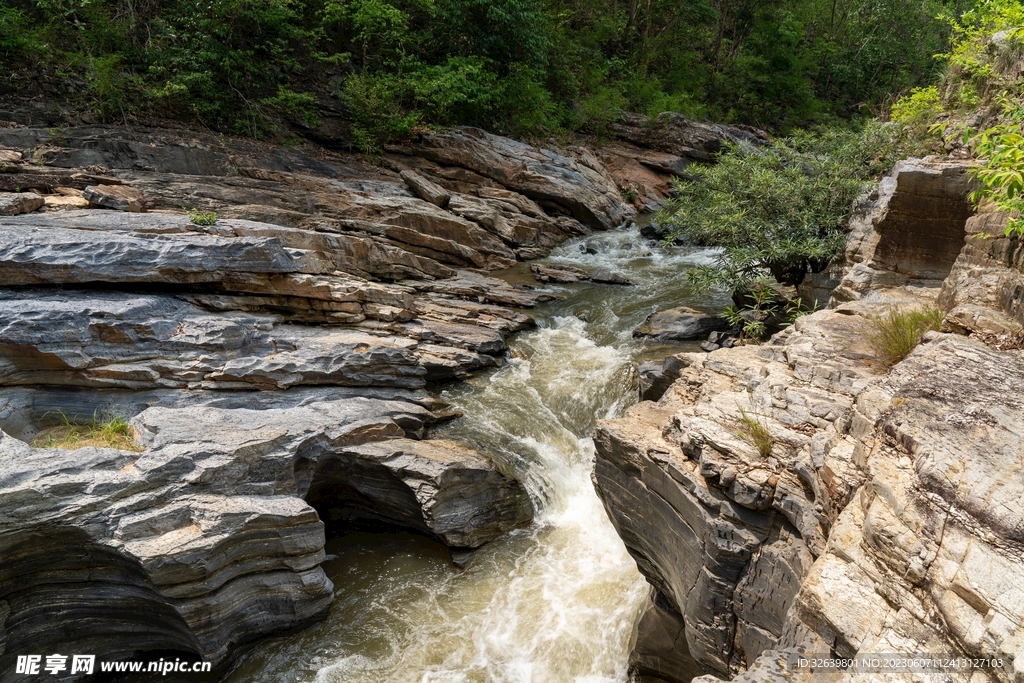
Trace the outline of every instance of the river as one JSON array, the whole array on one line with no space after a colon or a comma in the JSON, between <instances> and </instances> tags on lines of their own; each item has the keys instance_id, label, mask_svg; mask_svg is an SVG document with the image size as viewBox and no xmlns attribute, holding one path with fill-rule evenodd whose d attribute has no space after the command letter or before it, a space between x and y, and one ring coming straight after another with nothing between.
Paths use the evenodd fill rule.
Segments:
<instances>
[{"instance_id":1,"label":"river","mask_svg":"<svg viewBox=\"0 0 1024 683\"><path fill-rule=\"evenodd\" d=\"M685 303L722 306L722 295L693 296L686 283L685 270L710 259L709 252L683 248L663 249L645 240L634 227L568 241L551 253L545 263L610 268L626 275L636 286L580 284L550 286L565 297L532 311L539 327L516 336L507 365L446 389L442 396L464 414L435 434L463 441L500 460L526 484L537 509L536 522L474 552L463 570L453 566L445 548L418 535L351 534L328 540L329 561L323 566L335 584L336 600L326 620L298 634L269 641L248 654L228 679L232 683L617 683L628 681L627 661L632 633L649 590L607 517L590 481L594 449L590 436L596 419L616 416L639 398L634 362L680 350L680 346L656 348L633 339L631 333L651 312ZM528 280L527 264L500 275L515 283Z\"/></svg>"}]
</instances>

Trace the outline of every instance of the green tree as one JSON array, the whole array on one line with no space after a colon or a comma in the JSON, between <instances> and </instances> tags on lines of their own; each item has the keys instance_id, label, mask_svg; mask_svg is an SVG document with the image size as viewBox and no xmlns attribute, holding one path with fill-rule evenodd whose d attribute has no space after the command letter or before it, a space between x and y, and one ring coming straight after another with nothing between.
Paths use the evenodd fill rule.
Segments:
<instances>
[{"instance_id":1,"label":"green tree","mask_svg":"<svg viewBox=\"0 0 1024 683\"><path fill-rule=\"evenodd\" d=\"M835 128L798 132L767 147L757 148L746 144L731 146L714 165L694 168L692 180L676 182L676 196L655 219L668 228L668 241L683 239L695 245L724 248L714 265L700 267L690 272L690 278L699 289L722 285L736 291L769 274L780 283L798 285L809 272L821 272L841 250L845 241L845 230L854 199L863 191L867 183L887 171L906 151L899 126L872 123L857 131Z\"/></svg>"}]
</instances>

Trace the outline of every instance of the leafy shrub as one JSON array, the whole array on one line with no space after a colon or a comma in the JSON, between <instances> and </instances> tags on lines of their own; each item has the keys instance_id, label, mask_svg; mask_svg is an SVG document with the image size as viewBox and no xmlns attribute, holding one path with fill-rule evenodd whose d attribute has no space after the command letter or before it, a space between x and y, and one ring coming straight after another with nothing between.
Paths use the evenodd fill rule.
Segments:
<instances>
[{"instance_id":1,"label":"leafy shrub","mask_svg":"<svg viewBox=\"0 0 1024 683\"><path fill-rule=\"evenodd\" d=\"M797 133L770 146L758 149L746 144L730 146L714 165L690 167L693 180L676 182L676 196L655 219L670 228L666 241L683 238L696 245L725 248L715 265L699 267L689 272L690 279L699 290L722 284L736 291L769 274L781 283L798 285L808 272L821 272L842 249L845 239L844 233L854 199L862 192L868 182L880 176L908 151L900 126L871 123L858 132L833 128Z\"/></svg>"},{"instance_id":2,"label":"leafy shrub","mask_svg":"<svg viewBox=\"0 0 1024 683\"><path fill-rule=\"evenodd\" d=\"M886 313L872 316L869 321L873 329L868 339L881 360L888 365L893 365L904 359L920 342L924 333L931 330L938 331L945 315L936 308L926 308L917 310L903 311L895 307L890 307Z\"/></svg>"},{"instance_id":3,"label":"leafy shrub","mask_svg":"<svg viewBox=\"0 0 1024 683\"><path fill-rule=\"evenodd\" d=\"M212 226L218 221L218 215L214 212L204 212L197 209L190 209L188 212L189 219L191 224L199 226Z\"/></svg>"},{"instance_id":4,"label":"leafy shrub","mask_svg":"<svg viewBox=\"0 0 1024 683\"><path fill-rule=\"evenodd\" d=\"M915 88L911 90L910 94L899 99L891 108L891 117L893 121L914 125L919 125L933 120L942 110L939 92L935 85L923 88Z\"/></svg>"},{"instance_id":5,"label":"leafy shrub","mask_svg":"<svg viewBox=\"0 0 1024 683\"><path fill-rule=\"evenodd\" d=\"M974 153L983 159L985 165L971 169L971 173L979 182L979 187L971 196L976 203L990 202L999 210L1007 212L1010 216L1005 231L1006 236L1015 234L1024 235L1024 221L1021 217L1024 210L1024 106L1011 100L1004 100L1004 122L988 129L978 135L974 145Z\"/></svg>"}]
</instances>

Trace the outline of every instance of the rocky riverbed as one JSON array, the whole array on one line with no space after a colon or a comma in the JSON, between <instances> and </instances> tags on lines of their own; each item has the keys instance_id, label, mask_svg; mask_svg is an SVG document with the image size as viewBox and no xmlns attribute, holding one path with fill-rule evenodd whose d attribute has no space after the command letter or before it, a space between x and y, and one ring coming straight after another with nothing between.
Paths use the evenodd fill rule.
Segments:
<instances>
[{"instance_id":1,"label":"rocky riverbed","mask_svg":"<svg viewBox=\"0 0 1024 683\"><path fill-rule=\"evenodd\" d=\"M74 649L111 660L161 650L201 657L222 670L233 662L241 645L324 618L335 592L322 568L326 536L357 529L414 531L462 553L530 523L538 502L506 464L457 440L424 440L430 428L455 416L435 388L506 363L508 336L536 324L528 311L554 294L494 278L490 273L545 254L568 238L619 227L665 198L669 179L730 140L753 137L750 131L672 121L675 138L668 149L646 149L624 139L615 154L616 174L582 146L553 152L469 128L426 134L413 144L389 149L375 165L313 145L289 148L189 131L104 127L47 128L17 110L1 130L0 307L0 657L8 673L17 653ZM50 447L44 437L62 425L115 418L129 422L133 449ZM652 184L634 206L621 197L639 168ZM591 269L573 277L612 282L620 276Z\"/></svg>"},{"instance_id":2,"label":"rocky riverbed","mask_svg":"<svg viewBox=\"0 0 1024 683\"><path fill-rule=\"evenodd\" d=\"M414 532L444 557L393 592L376 577L364 576L367 615L423 592L388 623L410 625L441 604L445 617L421 638L399 637L420 660L339 650L311 675L400 679L404 670L471 672L481 680L503 680L531 670L545 680L622 680L634 672L674 683L704 674L747 681L806 679L813 674L792 664L796 655L931 654L1002 659L1001 669L944 671L943 680L1022 681L1022 474L1022 253L1017 238L1000 237L1006 216L972 212L965 161L905 160L857 208L843 265L805 284L808 295L831 303L766 342L700 353L692 339L727 326L709 314L725 302L693 298L679 274L705 257L692 250L663 251L619 229L666 199L670 182L732 140L757 140L757 130L700 125L666 114L654 126L626 116L601 148L543 149L469 128L425 134L410 144L387 149L375 163L315 146L284 147L187 131L85 126L55 129L11 111L0 138L0 676L8 681L17 653L74 650L113 660L162 651L206 659L226 673L246 645L332 617L296 642L332 651L340 623L364 623L329 577L328 538L361 530ZM870 318L894 307L940 306L946 320L905 360L889 369L869 345ZM59 448L40 440L59 425L110 417L128 421L132 448ZM234 680L257 680L295 665L288 643L246 660ZM773 438L767 454L740 436L736 424L752 414ZM649 600L590 491L591 457L593 485L625 547L653 590ZM462 582L447 578L452 556L468 569Z\"/></svg>"}]
</instances>

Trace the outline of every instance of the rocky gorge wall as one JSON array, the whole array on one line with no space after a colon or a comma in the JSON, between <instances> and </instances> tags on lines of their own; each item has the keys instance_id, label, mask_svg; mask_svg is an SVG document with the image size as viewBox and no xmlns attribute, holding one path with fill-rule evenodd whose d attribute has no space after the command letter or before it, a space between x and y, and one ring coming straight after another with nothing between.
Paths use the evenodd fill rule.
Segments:
<instances>
[{"instance_id":1,"label":"rocky gorge wall","mask_svg":"<svg viewBox=\"0 0 1024 683\"><path fill-rule=\"evenodd\" d=\"M805 680L822 676L843 679L865 674L799 668L796 658L888 654L1001 659L1001 668L937 670L928 680L1024 681L1021 529L1024 523L1020 388L1024 385L1019 312L1019 239L999 237L1005 217L984 213L968 219L966 162L930 159L902 162L861 209L850 237L845 275L829 308L804 317L765 344L666 357L662 372L671 382L659 400L639 403L622 418L599 423L594 481L615 526L658 596L641 621L632 664L637 671L671 681L688 681L698 668L719 678L747 681ZM887 369L868 342L870 315L937 304L946 314L942 333L932 332L907 359ZM761 451L741 435L745 419L755 419L773 438L769 453ZM885 673L886 680L920 680L923 672Z\"/></svg>"},{"instance_id":2,"label":"rocky gorge wall","mask_svg":"<svg viewBox=\"0 0 1024 683\"><path fill-rule=\"evenodd\" d=\"M385 152L377 164L312 145L286 147L183 130L39 125L32 114L0 108L0 213L0 680L12 679L15 653L74 650L120 660L148 651L173 651L228 667L243 644L323 618L335 592L321 567L327 534L357 528L413 530L459 551L478 547L530 521L534 507L524 487L488 455L447 440L424 440L431 426L454 416L432 388L504 362L508 336L534 324L527 310L550 295L491 277L489 273L541 255L569 237L618 226L665 198L670 179L744 130L667 121L675 153L626 142L601 158L615 161L615 173L585 147L551 151L468 128L435 133ZM45 438L63 422L84 423L111 416L130 421L133 448L55 448ZM621 197L640 167L651 184L633 206ZM571 277L616 282L616 275L579 272ZM190 219L185 209L217 213Z\"/></svg>"}]
</instances>

